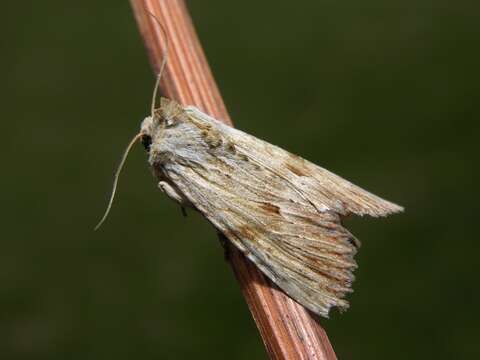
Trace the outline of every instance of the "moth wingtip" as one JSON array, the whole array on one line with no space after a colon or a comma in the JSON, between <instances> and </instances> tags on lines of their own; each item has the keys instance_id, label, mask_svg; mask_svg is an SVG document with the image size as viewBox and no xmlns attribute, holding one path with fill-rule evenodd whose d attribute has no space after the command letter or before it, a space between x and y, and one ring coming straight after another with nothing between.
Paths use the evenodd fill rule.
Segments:
<instances>
[{"instance_id":1,"label":"moth wingtip","mask_svg":"<svg viewBox=\"0 0 480 360\"><path fill-rule=\"evenodd\" d=\"M405 208L402 206L398 205L394 203L389 202L388 205L385 210L385 216L392 214L401 213L405 211Z\"/></svg>"},{"instance_id":2,"label":"moth wingtip","mask_svg":"<svg viewBox=\"0 0 480 360\"><path fill-rule=\"evenodd\" d=\"M390 215L401 213L405 211L404 207L391 202L386 201L376 206L371 206L367 209L363 211L356 213L361 216L367 215L378 218L381 217L386 217Z\"/></svg>"},{"instance_id":3,"label":"moth wingtip","mask_svg":"<svg viewBox=\"0 0 480 360\"><path fill-rule=\"evenodd\" d=\"M405 207L397 205L396 205L393 211L391 212L394 213L401 213L405 212Z\"/></svg>"}]
</instances>

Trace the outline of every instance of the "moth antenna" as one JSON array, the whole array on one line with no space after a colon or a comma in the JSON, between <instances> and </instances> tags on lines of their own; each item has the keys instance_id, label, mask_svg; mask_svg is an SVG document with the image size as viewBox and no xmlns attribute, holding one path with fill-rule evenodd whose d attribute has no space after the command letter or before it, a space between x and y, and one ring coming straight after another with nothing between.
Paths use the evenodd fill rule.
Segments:
<instances>
[{"instance_id":1,"label":"moth antenna","mask_svg":"<svg viewBox=\"0 0 480 360\"><path fill-rule=\"evenodd\" d=\"M154 88L152 98L151 109L151 113L152 119L154 115L155 104L160 83L161 78L167 62L169 53L169 45L167 33L165 28L156 16L148 10L146 8L145 11L151 16L152 16L159 26L163 35L164 39L165 39L164 54L156 80Z\"/></svg>"},{"instance_id":2,"label":"moth antenna","mask_svg":"<svg viewBox=\"0 0 480 360\"><path fill-rule=\"evenodd\" d=\"M114 176L114 180L111 195L105 212L99 223L95 226L94 231L98 230L107 218L112 206L115 195L119 177L127 157L132 147L138 140L142 135L142 133L138 133L130 142L127 147L123 154Z\"/></svg>"}]
</instances>

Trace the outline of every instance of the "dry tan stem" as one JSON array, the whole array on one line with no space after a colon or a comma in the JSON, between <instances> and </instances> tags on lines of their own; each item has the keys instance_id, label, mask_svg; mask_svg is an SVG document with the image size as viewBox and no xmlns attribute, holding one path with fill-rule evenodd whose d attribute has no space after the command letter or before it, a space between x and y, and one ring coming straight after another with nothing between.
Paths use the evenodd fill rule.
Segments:
<instances>
[{"instance_id":1,"label":"dry tan stem","mask_svg":"<svg viewBox=\"0 0 480 360\"><path fill-rule=\"evenodd\" d=\"M161 90L164 95L186 105L194 105L206 113L231 125L231 121L207 62L194 28L184 0L131 0L132 7L151 62L154 70L158 71L164 52L165 39L163 39L160 27L146 11L153 13L164 27L169 39L169 59L161 84ZM337 359L325 332L313 315L291 299L268 280L256 267L234 248L229 247L230 261L250 310L259 329L268 353L272 359Z\"/></svg>"}]
</instances>

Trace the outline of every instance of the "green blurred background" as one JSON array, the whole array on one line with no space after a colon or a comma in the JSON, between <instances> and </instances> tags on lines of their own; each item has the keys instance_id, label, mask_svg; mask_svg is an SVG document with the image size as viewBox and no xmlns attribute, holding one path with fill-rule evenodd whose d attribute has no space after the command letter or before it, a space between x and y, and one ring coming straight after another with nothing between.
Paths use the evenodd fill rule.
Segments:
<instances>
[{"instance_id":1,"label":"green blurred background","mask_svg":"<svg viewBox=\"0 0 480 360\"><path fill-rule=\"evenodd\" d=\"M406 213L386 219L349 219L347 225L363 242L350 310L322 322L340 359L370 359L479 358L478 276L478 192L473 180L478 167L480 30L479 21L480 3L471 1L326 1L189 1L199 35L229 110L238 127L311 160L384 197L407 207ZM125 146L149 108L153 77L128 1L67 1L4 2L3 7L0 66L3 70L1 91L2 237L0 248L0 359L263 359L267 355L213 230L197 213L183 218L177 206L160 194L146 165L146 156L140 146L133 151L121 180L118 197L109 220L100 232L91 232L105 207L114 169Z\"/></svg>"}]
</instances>

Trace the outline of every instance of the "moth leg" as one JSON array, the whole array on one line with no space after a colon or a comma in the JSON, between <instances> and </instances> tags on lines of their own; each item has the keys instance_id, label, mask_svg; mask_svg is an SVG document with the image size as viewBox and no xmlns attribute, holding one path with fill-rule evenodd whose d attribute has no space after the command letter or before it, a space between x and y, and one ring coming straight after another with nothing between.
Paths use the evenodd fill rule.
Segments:
<instances>
[{"instance_id":1,"label":"moth leg","mask_svg":"<svg viewBox=\"0 0 480 360\"><path fill-rule=\"evenodd\" d=\"M181 205L182 208L188 207L192 207L191 203L179 192L167 182L165 181L160 181L158 184L159 189L164 193L170 198Z\"/></svg>"}]
</instances>

